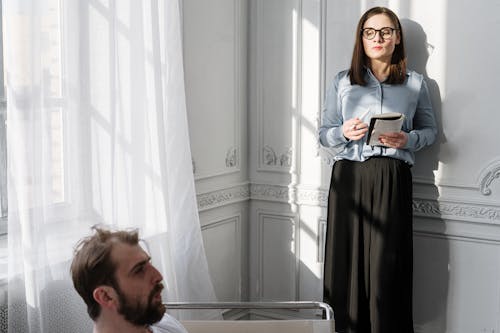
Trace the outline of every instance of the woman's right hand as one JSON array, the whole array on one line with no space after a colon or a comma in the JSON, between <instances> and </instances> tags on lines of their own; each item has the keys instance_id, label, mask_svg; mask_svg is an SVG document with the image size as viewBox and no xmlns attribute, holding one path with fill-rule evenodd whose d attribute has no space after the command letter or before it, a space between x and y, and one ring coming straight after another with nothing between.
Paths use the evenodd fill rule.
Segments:
<instances>
[{"instance_id":1,"label":"woman's right hand","mask_svg":"<svg viewBox=\"0 0 500 333\"><path fill-rule=\"evenodd\" d=\"M343 124L342 129L344 137L347 139L355 141L360 139L365 135L368 130L368 124L364 123L358 118L357 117L348 120Z\"/></svg>"}]
</instances>

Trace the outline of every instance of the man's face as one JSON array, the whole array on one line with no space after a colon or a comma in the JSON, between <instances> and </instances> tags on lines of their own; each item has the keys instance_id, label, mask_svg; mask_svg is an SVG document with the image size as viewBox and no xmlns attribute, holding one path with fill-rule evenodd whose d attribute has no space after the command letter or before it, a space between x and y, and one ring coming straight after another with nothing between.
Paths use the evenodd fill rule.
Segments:
<instances>
[{"instance_id":1,"label":"man's face","mask_svg":"<svg viewBox=\"0 0 500 333\"><path fill-rule=\"evenodd\" d=\"M138 246L133 246L126 244L118 243L113 248L111 255L112 259L117 265L115 276L117 284L115 287L119 302L118 312L128 321L137 326L144 326L153 324L159 321L163 316L166 310L161 298L161 292L163 288L162 282L162 276L150 262L150 257Z\"/></svg>"}]
</instances>

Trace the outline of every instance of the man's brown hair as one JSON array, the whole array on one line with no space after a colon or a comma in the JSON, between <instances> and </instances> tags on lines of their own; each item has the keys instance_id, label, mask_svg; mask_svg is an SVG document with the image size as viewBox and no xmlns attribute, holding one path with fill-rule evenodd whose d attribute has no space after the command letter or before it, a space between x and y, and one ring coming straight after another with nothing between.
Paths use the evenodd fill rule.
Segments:
<instances>
[{"instance_id":1,"label":"man's brown hair","mask_svg":"<svg viewBox=\"0 0 500 333\"><path fill-rule=\"evenodd\" d=\"M100 306L95 300L93 296L93 292L98 286L107 285L119 290L115 277L116 265L111 259L111 252L115 243L123 243L136 246L139 242L138 230L122 231L113 231L99 227L93 226L94 234L79 241L75 248L73 260L70 268L74 287L85 302L87 306L87 311L92 320L96 320L100 314Z\"/></svg>"},{"instance_id":2,"label":"man's brown hair","mask_svg":"<svg viewBox=\"0 0 500 333\"><path fill-rule=\"evenodd\" d=\"M382 14L386 15L392 22L396 30L394 33L399 35L400 39L400 43L396 45L392 56L389 76L385 82L389 84L403 84L406 78L406 58L403 35L402 27L396 13L385 7L373 7L364 13L360 19L356 31L356 39L352 57L350 70L349 73L351 84L366 85L365 76L366 68L368 65L368 58L364 50L363 43L362 30L365 23L369 18L375 15Z\"/></svg>"}]
</instances>

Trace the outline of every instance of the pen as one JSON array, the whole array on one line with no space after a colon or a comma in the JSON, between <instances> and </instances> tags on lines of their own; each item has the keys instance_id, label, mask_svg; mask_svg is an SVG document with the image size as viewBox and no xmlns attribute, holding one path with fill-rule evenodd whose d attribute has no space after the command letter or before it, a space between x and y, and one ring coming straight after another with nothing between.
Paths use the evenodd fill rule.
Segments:
<instances>
[{"instance_id":1,"label":"pen","mask_svg":"<svg viewBox=\"0 0 500 333\"><path fill-rule=\"evenodd\" d=\"M367 116L370 111L370 108L369 108L359 117L357 117L361 120L363 120L364 117Z\"/></svg>"},{"instance_id":2,"label":"pen","mask_svg":"<svg viewBox=\"0 0 500 333\"><path fill-rule=\"evenodd\" d=\"M362 115L358 117L358 119L363 120L364 117L370 112L370 108L366 109L365 113L364 111ZM355 130L357 129L356 126L357 125L353 125L351 128L351 130Z\"/></svg>"}]
</instances>

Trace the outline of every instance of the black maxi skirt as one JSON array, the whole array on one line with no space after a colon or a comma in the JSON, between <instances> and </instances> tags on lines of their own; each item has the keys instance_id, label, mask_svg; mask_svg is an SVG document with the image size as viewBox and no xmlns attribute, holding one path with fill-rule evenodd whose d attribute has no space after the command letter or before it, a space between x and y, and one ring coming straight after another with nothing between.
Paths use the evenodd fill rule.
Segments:
<instances>
[{"instance_id":1,"label":"black maxi skirt","mask_svg":"<svg viewBox=\"0 0 500 333\"><path fill-rule=\"evenodd\" d=\"M412 279L413 261L412 238L412 177L410 167L405 161L384 157L376 157L363 162L356 162L345 160L337 161L333 167L329 194L324 271L324 301L333 307L336 330L342 333L413 333L412 304Z\"/></svg>"}]
</instances>

